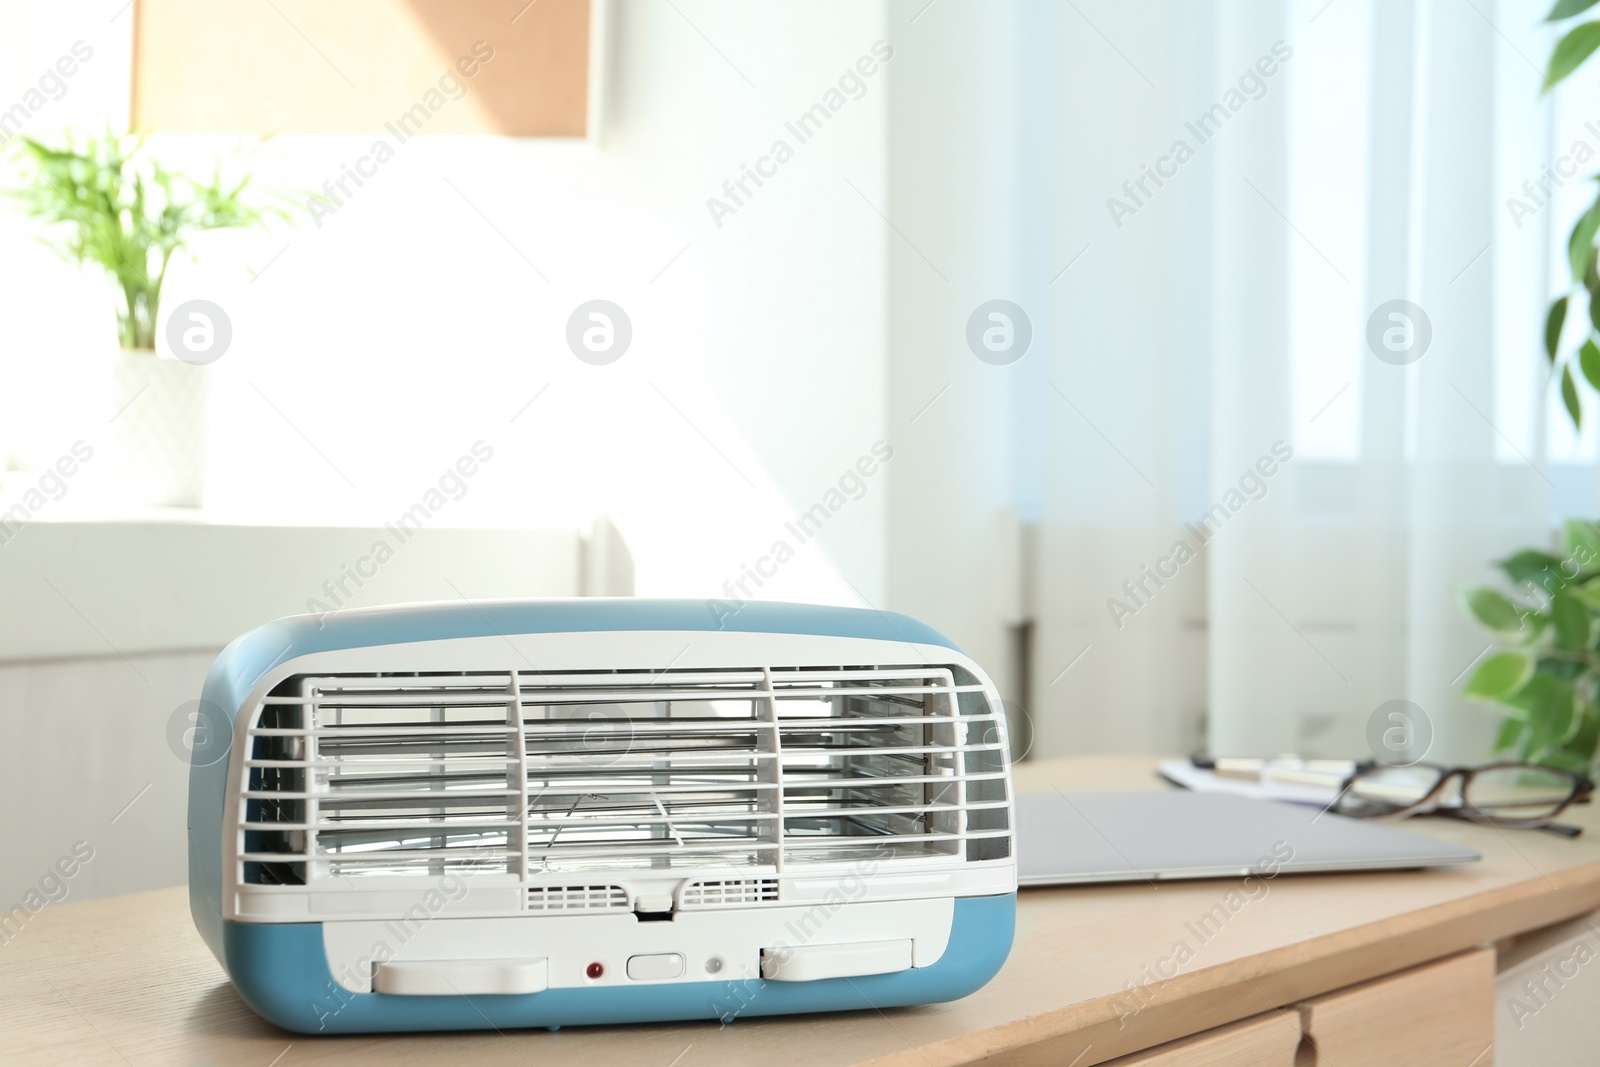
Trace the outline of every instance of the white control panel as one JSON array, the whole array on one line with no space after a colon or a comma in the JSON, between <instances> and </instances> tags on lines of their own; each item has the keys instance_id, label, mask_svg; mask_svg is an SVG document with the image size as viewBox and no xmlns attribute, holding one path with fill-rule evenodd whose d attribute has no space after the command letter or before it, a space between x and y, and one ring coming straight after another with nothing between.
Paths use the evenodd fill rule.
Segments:
<instances>
[{"instance_id":1,"label":"white control panel","mask_svg":"<svg viewBox=\"0 0 1600 1067\"><path fill-rule=\"evenodd\" d=\"M330 972L342 988L356 993L393 990L430 991L441 995L491 993L633 985L642 982L735 982L762 977L802 981L820 977L865 975L932 965L944 954L951 930L955 902L949 897L899 901L841 901L675 912L666 921L641 921L632 913L456 919L445 914L413 920L326 920L321 929ZM536 977L531 968L535 961L544 970ZM511 964L525 968L514 973L504 971Z\"/></svg>"}]
</instances>

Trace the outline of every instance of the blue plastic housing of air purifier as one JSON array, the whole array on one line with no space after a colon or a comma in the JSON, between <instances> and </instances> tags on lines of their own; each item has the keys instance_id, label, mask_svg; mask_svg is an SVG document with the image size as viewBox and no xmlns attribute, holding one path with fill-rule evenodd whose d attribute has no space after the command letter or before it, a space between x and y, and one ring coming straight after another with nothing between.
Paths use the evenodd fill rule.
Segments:
<instances>
[{"instance_id":1,"label":"blue plastic housing of air purifier","mask_svg":"<svg viewBox=\"0 0 1600 1067\"><path fill-rule=\"evenodd\" d=\"M262 1017L289 1030L308 1034L532 1027L703 1019L905 1006L954 1000L976 991L997 973L1009 953L1015 929L1016 893L956 898L947 951L932 965L893 973L790 983L753 978L602 988L554 988L526 995L412 996L350 992L336 982L327 962L321 923L232 921L223 918L223 810L235 753L230 743L234 720L259 682L280 665L307 654L378 645L489 636L590 631L714 631L854 637L958 649L949 639L911 617L883 611L745 601L735 613L710 611L705 600L586 599L411 605L276 620L236 639L217 657L204 683L200 714L207 742L195 746L191 759L188 822L190 902L195 924L246 1003Z\"/></svg>"}]
</instances>

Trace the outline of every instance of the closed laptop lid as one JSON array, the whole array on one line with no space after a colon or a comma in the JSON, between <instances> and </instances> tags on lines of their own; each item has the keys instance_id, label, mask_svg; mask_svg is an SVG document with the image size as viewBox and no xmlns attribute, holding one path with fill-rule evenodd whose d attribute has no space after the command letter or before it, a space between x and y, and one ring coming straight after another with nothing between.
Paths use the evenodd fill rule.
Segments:
<instances>
[{"instance_id":1,"label":"closed laptop lid","mask_svg":"<svg viewBox=\"0 0 1600 1067\"><path fill-rule=\"evenodd\" d=\"M1229 795L1166 790L1157 792L1020 795L1016 799L1019 883L1030 885L1240 876L1252 873L1293 873L1429 867L1478 860L1482 854L1472 849L1415 835L1393 827L1325 812L1319 808Z\"/></svg>"}]
</instances>

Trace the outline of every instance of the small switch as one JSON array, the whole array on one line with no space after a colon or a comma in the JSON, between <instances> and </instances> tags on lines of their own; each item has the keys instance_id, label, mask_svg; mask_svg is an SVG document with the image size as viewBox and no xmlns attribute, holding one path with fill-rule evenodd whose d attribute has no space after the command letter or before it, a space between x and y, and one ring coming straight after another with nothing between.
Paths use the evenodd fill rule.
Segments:
<instances>
[{"instance_id":1,"label":"small switch","mask_svg":"<svg viewBox=\"0 0 1600 1067\"><path fill-rule=\"evenodd\" d=\"M627 962L627 973L629 978L635 980L660 980L681 978L685 972L685 964L683 955L676 953L663 953L631 956Z\"/></svg>"}]
</instances>

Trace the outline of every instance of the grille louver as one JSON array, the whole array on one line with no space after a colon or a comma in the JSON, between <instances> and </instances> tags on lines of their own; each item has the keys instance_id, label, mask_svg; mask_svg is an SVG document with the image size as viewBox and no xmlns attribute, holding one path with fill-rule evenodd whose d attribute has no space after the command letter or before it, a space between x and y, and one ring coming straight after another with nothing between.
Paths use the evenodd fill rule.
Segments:
<instances>
[{"instance_id":1,"label":"grille louver","mask_svg":"<svg viewBox=\"0 0 1600 1067\"><path fill-rule=\"evenodd\" d=\"M779 881L775 878L748 878L742 879L708 880L694 882L686 887L681 901L685 907L710 907L739 905L774 901L779 898Z\"/></svg>"},{"instance_id":2,"label":"grille louver","mask_svg":"<svg viewBox=\"0 0 1600 1067\"><path fill-rule=\"evenodd\" d=\"M1010 854L1007 800L998 721L975 678L954 668L920 666L696 670L295 676L273 690L250 726L242 823L241 882L309 885L329 877L360 879L500 872L528 882L527 908L627 907L627 893L617 884L582 879L608 871L698 877L683 892L686 907L776 901L779 874L831 862L1001 859Z\"/></svg>"},{"instance_id":3,"label":"grille louver","mask_svg":"<svg viewBox=\"0 0 1600 1067\"><path fill-rule=\"evenodd\" d=\"M578 885L574 886L538 886L530 888L527 895L528 909L532 911L576 911L627 910L629 906L628 894L623 887L614 885Z\"/></svg>"}]
</instances>

